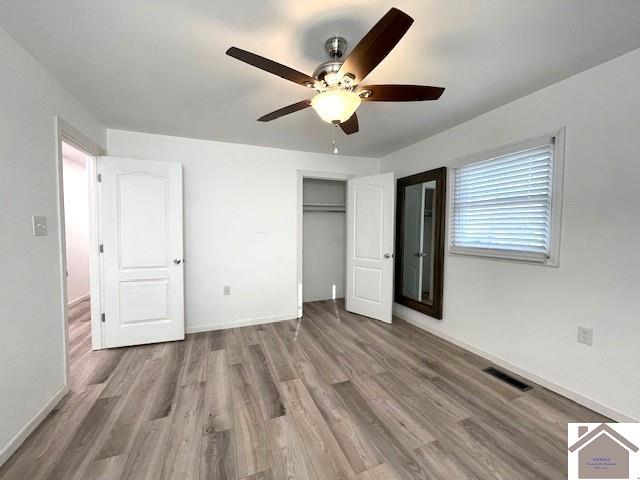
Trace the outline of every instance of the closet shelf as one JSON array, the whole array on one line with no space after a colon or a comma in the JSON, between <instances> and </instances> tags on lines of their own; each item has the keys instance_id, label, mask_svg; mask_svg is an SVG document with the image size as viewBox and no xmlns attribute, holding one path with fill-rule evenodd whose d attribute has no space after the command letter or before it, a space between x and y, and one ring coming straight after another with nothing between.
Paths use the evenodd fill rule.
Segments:
<instances>
[{"instance_id":1,"label":"closet shelf","mask_svg":"<svg viewBox=\"0 0 640 480\"><path fill-rule=\"evenodd\" d=\"M340 212L344 212L346 209L345 205L341 204L336 204L314 203L303 203L303 211L319 211Z\"/></svg>"}]
</instances>

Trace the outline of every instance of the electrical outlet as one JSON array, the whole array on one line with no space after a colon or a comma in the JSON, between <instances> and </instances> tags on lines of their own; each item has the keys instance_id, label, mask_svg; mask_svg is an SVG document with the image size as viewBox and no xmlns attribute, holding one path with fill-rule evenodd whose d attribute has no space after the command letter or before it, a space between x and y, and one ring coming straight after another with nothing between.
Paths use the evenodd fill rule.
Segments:
<instances>
[{"instance_id":1,"label":"electrical outlet","mask_svg":"<svg viewBox=\"0 0 640 480\"><path fill-rule=\"evenodd\" d=\"M581 343L592 347L593 341L593 333L594 333L592 328L582 326L578 326L578 332L577 339L578 343Z\"/></svg>"},{"instance_id":2,"label":"electrical outlet","mask_svg":"<svg viewBox=\"0 0 640 480\"><path fill-rule=\"evenodd\" d=\"M230 285L225 285L223 288L223 295L231 295L231 289Z\"/></svg>"}]
</instances>

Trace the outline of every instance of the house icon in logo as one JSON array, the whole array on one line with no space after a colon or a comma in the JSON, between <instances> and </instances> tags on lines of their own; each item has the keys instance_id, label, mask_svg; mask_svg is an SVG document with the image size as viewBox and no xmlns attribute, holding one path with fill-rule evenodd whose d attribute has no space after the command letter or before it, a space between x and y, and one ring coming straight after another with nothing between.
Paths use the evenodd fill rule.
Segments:
<instances>
[{"instance_id":1,"label":"house icon in logo","mask_svg":"<svg viewBox=\"0 0 640 480\"><path fill-rule=\"evenodd\" d=\"M639 448L606 424L601 424L589 432L587 425L578 427L579 439L569 447L569 452L578 452L578 479L628 479L630 457L632 453L638 452Z\"/></svg>"}]
</instances>

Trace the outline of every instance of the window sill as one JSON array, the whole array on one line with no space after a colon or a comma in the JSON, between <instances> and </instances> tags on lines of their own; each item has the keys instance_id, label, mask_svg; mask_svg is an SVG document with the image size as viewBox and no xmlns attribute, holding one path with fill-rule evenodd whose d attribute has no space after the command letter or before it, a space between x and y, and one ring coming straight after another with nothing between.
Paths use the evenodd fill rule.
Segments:
<instances>
[{"instance_id":1,"label":"window sill","mask_svg":"<svg viewBox=\"0 0 640 480\"><path fill-rule=\"evenodd\" d=\"M489 260L495 260L551 267L558 267L559 263L553 256L549 257L542 257L538 255L521 252L513 252L499 250L450 247L448 251L448 255L453 256L469 256Z\"/></svg>"}]
</instances>

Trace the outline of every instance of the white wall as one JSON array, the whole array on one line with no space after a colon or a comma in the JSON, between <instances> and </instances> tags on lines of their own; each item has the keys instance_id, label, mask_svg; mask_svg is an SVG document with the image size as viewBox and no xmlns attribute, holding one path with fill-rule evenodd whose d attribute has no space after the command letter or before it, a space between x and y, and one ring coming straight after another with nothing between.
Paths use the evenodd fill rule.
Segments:
<instances>
[{"instance_id":1,"label":"white wall","mask_svg":"<svg viewBox=\"0 0 640 480\"><path fill-rule=\"evenodd\" d=\"M334 285L336 298L344 298L345 294L344 290L346 274L346 220L344 212L311 211L304 211L303 219L303 302L324 300L332 298Z\"/></svg>"},{"instance_id":2,"label":"white wall","mask_svg":"<svg viewBox=\"0 0 640 480\"><path fill-rule=\"evenodd\" d=\"M65 157L63 158L65 219L67 267L67 300L71 303L88 295L90 286L89 279L89 229L88 206L88 183L86 166Z\"/></svg>"},{"instance_id":3,"label":"white wall","mask_svg":"<svg viewBox=\"0 0 640 480\"><path fill-rule=\"evenodd\" d=\"M439 321L397 305L397 314L496 357L545 380L562 386L581 397L597 402L619 418L632 417L640 421L640 294L640 191L637 186L640 175L640 49L528 96L386 157L382 160L382 171L393 171L400 177L449 164L458 157L522 140L566 126L566 154L560 266L556 268L459 256L446 256L444 288L444 319ZM577 325L592 326L595 331L593 347L576 343Z\"/></svg>"},{"instance_id":4,"label":"white wall","mask_svg":"<svg viewBox=\"0 0 640 480\"><path fill-rule=\"evenodd\" d=\"M59 115L97 143L104 144L105 132L97 120L51 76L4 32L0 30L0 205L0 262L2 269L0 280L0 319L2 332L0 342L0 464L21 438L20 433L63 387L65 374L63 342L62 301L62 279L59 252L58 199L56 169L56 138L54 116ZM44 237L32 237L31 215L46 215L50 233Z\"/></svg>"},{"instance_id":5,"label":"white wall","mask_svg":"<svg viewBox=\"0 0 640 480\"><path fill-rule=\"evenodd\" d=\"M182 163L184 176L185 304L187 332L232 326L248 322L290 319L297 317L297 170L307 170L351 173L357 175L377 173L380 160L374 159L318 154L114 130L107 130L108 155ZM223 296L223 285L231 285L231 296Z\"/></svg>"}]
</instances>

